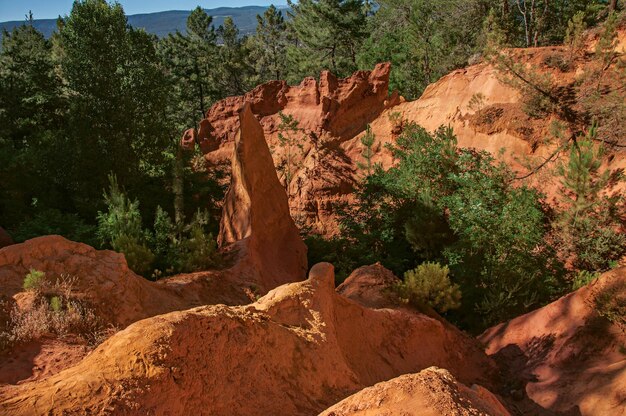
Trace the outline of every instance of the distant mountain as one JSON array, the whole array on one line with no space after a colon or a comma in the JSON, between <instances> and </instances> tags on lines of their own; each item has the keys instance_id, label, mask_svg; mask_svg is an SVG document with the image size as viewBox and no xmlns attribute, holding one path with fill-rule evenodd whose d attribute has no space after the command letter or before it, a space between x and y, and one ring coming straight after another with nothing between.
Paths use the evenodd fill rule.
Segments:
<instances>
[{"instance_id":1,"label":"distant mountain","mask_svg":"<svg viewBox=\"0 0 626 416\"><path fill-rule=\"evenodd\" d=\"M156 35L162 37L177 30L185 33L186 21L190 11L183 11L173 10L153 13L130 15L128 17L128 21L130 25L136 28L143 28L148 32ZM267 7L261 6L246 6L237 8L229 7L223 7L205 10L209 15L213 16L213 23L216 28L221 25L226 17L231 16L243 36L255 32L257 22L256 17L257 14L263 14ZM34 24L35 28L42 32L48 38L56 29L56 19L35 19ZM26 23L24 21L10 21L0 23L0 29L12 30L15 27Z\"/></svg>"}]
</instances>

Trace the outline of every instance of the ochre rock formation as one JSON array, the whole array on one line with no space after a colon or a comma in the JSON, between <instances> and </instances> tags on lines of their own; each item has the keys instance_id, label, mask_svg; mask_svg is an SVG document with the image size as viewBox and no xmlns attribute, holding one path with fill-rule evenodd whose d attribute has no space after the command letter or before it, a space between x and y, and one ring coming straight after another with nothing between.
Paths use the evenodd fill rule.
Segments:
<instances>
[{"instance_id":1,"label":"ochre rock formation","mask_svg":"<svg viewBox=\"0 0 626 416\"><path fill-rule=\"evenodd\" d=\"M231 180L230 186L225 196L218 240L220 246L237 243L236 249L241 251L246 261L241 261L238 270L243 267L259 276L250 278L265 291L284 283L305 279L307 268L307 250L291 217L286 193L278 179L271 155L263 134L263 130L251 110L250 105L245 104L239 115L239 131L235 139L235 146L232 159Z\"/></svg>"},{"instance_id":2,"label":"ochre rock formation","mask_svg":"<svg viewBox=\"0 0 626 416\"><path fill-rule=\"evenodd\" d=\"M182 149L189 150L193 150L195 147L197 140L197 134L195 128L190 128L185 131L181 139L180 146Z\"/></svg>"},{"instance_id":3,"label":"ochre rock formation","mask_svg":"<svg viewBox=\"0 0 626 416\"><path fill-rule=\"evenodd\" d=\"M200 127L199 138L203 152L209 153L221 148L220 154L227 154L233 145L234 137L239 126L238 115L245 103L249 103L254 114L260 117L266 133L273 136L279 124L278 111L291 115L299 121L299 127L319 137L328 132L334 137L352 137L364 129L366 124L375 118L385 109L397 103L397 98L388 96L389 75L391 67L388 62L377 65L372 71L357 71L350 78L338 79L328 71L321 72L319 83L313 78L306 78L297 86L290 86L284 81L271 81L257 87L243 96L229 97L213 105L208 111Z\"/></svg>"},{"instance_id":4,"label":"ochre rock formation","mask_svg":"<svg viewBox=\"0 0 626 416\"><path fill-rule=\"evenodd\" d=\"M422 416L509 416L510 414L496 396L483 387L475 385L470 388L458 382L447 370L434 367L430 367L416 374L407 374L369 387L343 400L320 414L320 416L374 416L383 415Z\"/></svg>"},{"instance_id":5,"label":"ochre rock formation","mask_svg":"<svg viewBox=\"0 0 626 416\"><path fill-rule=\"evenodd\" d=\"M443 125L452 127L458 139L459 146L485 150L510 166L521 176L529 172L527 166L541 163L554 154L560 143L545 139L552 137L550 127L556 117L534 118L525 113L519 92L503 81L496 68L484 62L453 71L429 86L418 100L408 102L395 93L388 96L390 64L379 64L371 72L359 71L346 79L337 79L327 72L321 73L319 82L307 77L299 86L289 86L283 81L272 81L259 86L243 96L227 98L214 104L200 124L198 138L206 160L213 166L225 166L230 160L235 135L238 129L238 113L245 102L249 102L253 113L259 118L277 166L284 160L284 149L279 145L278 134L280 119L278 112L293 116L302 130L301 137L302 153L298 158L297 171L287 185L292 213L297 222L311 228L315 232L329 236L337 233L336 204L351 201L354 186L365 173L357 165L363 161L363 145L360 141L369 123L376 139L372 161L386 168L394 164L392 154L384 145L394 143L406 122L415 122L432 131ZM541 73L549 74L559 89L568 90L589 62L581 62L565 72L545 65L546 59L556 53L567 53L564 47L552 47L517 49L512 51L518 61L528 64ZM557 193L558 181L549 175L539 174L526 179L525 184L538 185L548 195L550 203ZM626 158L622 153L616 157L606 157L606 165L612 169L626 169ZM620 30L616 50L622 49L626 33ZM553 168L559 159L546 164L545 172ZM572 133L566 130L565 137Z\"/></svg>"},{"instance_id":6,"label":"ochre rock formation","mask_svg":"<svg viewBox=\"0 0 626 416\"><path fill-rule=\"evenodd\" d=\"M624 404L626 389L626 359L623 349L626 344L626 326L623 320L623 307L626 303L626 266L606 273L592 283L544 307L487 330L478 338L487 346L485 351L498 361L509 385L518 388L541 407L566 414L594 415L625 415L626 411ZM621 312L616 308L616 324L597 314L599 295L603 305L621 305Z\"/></svg>"},{"instance_id":7,"label":"ochre rock formation","mask_svg":"<svg viewBox=\"0 0 626 416\"><path fill-rule=\"evenodd\" d=\"M73 281L73 294L88 305L106 323L121 328L146 317L209 303L241 304L247 301L245 294L225 272L204 272L177 276L155 282L149 281L129 269L123 254L107 250L97 250L87 245L70 241L60 236L46 236L29 240L24 243L14 245L0 249L0 285L2 289L2 300L10 302L19 293L23 291L24 277L33 269L45 272L47 281L53 283L62 276Z\"/></svg>"},{"instance_id":8,"label":"ochre rock formation","mask_svg":"<svg viewBox=\"0 0 626 416\"><path fill-rule=\"evenodd\" d=\"M379 263L368 266L363 266L353 271L350 275L342 284L337 287L337 292L350 299L364 306L372 308L397 307L397 301L393 299L392 292L393 286L401 281L394 274Z\"/></svg>"},{"instance_id":9,"label":"ochre rock formation","mask_svg":"<svg viewBox=\"0 0 626 416\"><path fill-rule=\"evenodd\" d=\"M15 415L51 414L102 414L133 415L139 412L150 414L277 415L312 415L369 385L407 373L414 373L434 365L445 368L464 384L487 383L492 376L493 364L469 337L446 328L438 321L416 313L390 309L367 309L335 293L333 266L325 262L313 267L307 280L278 287L251 305L230 307L222 305L200 307L144 319L115 334L78 364L44 380L7 387L0 391L0 413Z\"/></svg>"},{"instance_id":10,"label":"ochre rock formation","mask_svg":"<svg viewBox=\"0 0 626 416\"><path fill-rule=\"evenodd\" d=\"M14 243L10 235L1 227L0 228L0 248L1 248L14 244Z\"/></svg>"},{"instance_id":11,"label":"ochre rock formation","mask_svg":"<svg viewBox=\"0 0 626 416\"><path fill-rule=\"evenodd\" d=\"M251 111L259 118L276 166L282 162L286 151L279 143L278 137L280 121L279 112L293 116L298 122L301 130L298 134L302 149L298 158L296 171L287 187L293 216L301 223L323 231L327 225L332 228L333 204L353 190L356 165L337 147L341 141L353 138L384 111L400 101L397 95L388 96L390 64L378 64L372 71L358 71L349 78L338 79L328 72L322 72L319 82L312 78L305 78L299 86L289 86L283 81L272 81L259 86L243 96L227 98L214 104L200 123L198 135L199 144L209 164L227 170L239 125L239 113L245 103L249 103ZM280 174L280 179L284 185L286 175ZM329 228L327 233L332 234L333 230Z\"/></svg>"},{"instance_id":12,"label":"ochre rock formation","mask_svg":"<svg viewBox=\"0 0 626 416\"><path fill-rule=\"evenodd\" d=\"M407 102L396 94L388 95L389 76L391 68L389 64L379 64L371 72L359 71L349 78L337 79L328 72L322 72L319 82L309 77L297 86L288 86L284 81L273 81L259 86L243 96L231 97L214 104L200 124L198 139L209 165L223 167L229 161L239 123L238 112L249 101L252 112L259 118L268 142L273 151L274 165L279 165L283 159L285 150L279 144L278 136L280 121L279 112L292 116L297 120L302 131L300 139L302 148L296 171L287 187L293 216L301 223L324 235L336 234L335 205L350 200L355 185L363 173L357 167L363 160L361 139L368 123L376 137L373 162L389 168L393 163L393 158L384 145L394 142L400 130L393 119L416 122L431 130L443 125L451 125L455 130L461 146L472 147L498 154L501 148L507 149L503 157L515 165L517 156L530 154L534 151L528 139L519 134L529 125L519 113L519 93L499 80L495 68L482 64L455 71L428 87L421 98L412 102ZM483 94L483 106L513 106L514 115L506 120L521 120L514 126L506 125L495 130L481 130L473 125L471 117L477 110L469 107L469 101L478 93ZM541 156L549 150L542 149Z\"/></svg>"}]
</instances>

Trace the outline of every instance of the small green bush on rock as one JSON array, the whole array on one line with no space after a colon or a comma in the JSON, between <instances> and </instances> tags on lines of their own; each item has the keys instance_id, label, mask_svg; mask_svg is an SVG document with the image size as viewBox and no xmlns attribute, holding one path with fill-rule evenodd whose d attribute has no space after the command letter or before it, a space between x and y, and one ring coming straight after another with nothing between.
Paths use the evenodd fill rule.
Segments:
<instances>
[{"instance_id":1,"label":"small green bush on rock","mask_svg":"<svg viewBox=\"0 0 626 416\"><path fill-rule=\"evenodd\" d=\"M404 281L398 284L395 289L397 293L402 300L416 305L427 305L435 309L440 312L443 312L460 307L461 302L461 292L458 285L454 284L450 281L448 267L432 262L427 262L420 265L415 269L407 271L404 275Z\"/></svg>"},{"instance_id":2,"label":"small green bush on rock","mask_svg":"<svg viewBox=\"0 0 626 416\"><path fill-rule=\"evenodd\" d=\"M45 273L41 271L35 269L31 269L29 273L25 277L23 284L24 290L29 291L38 290L41 286L45 277Z\"/></svg>"}]
</instances>

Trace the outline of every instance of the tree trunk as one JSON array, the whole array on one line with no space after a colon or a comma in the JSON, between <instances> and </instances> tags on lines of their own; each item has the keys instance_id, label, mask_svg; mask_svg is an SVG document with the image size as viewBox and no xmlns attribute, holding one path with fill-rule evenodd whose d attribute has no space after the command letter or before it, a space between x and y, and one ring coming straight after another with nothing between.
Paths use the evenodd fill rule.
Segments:
<instances>
[{"instance_id":1,"label":"tree trunk","mask_svg":"<svg viewBox=\"0 0 626 416\"><path fill-rule=\"evenodd\" d=\"M503 0L501 9L502 11L502 18L504 19L508 18L508 17L510 13L509 0Z\"/></svg>"},{"instance_id":2,"label":"tree trunk","mask_svg":"<svg viewBox=\"0 0 626 416\"><path fill-rule=\"evenodd\" d=\"M610 0L609 5L609 11L616 11L617 9L617 0Z\"/></svg>"},{"instance_id":3,"label":"tree trunk","mask_svg":"<svg viewBox=\"0 0 626 416\"><path fill-rule=\"evenodd\" d=\"M183 151L181 147L177 143L177 148L176 157L174 162L173 177L174 208L175 222L177 224L182 224L184 221L184 181L183 172L184 168Z\"/></svg>"},{"instance_id":4,"label":"tree trunk","mask_svg":"<svg viewBox=\"0 0 626 416\"><path fill-rule=\"evenodd\" d=\"M526 47L530 47L531 43L531 38L529 25L528 12L527 8L526 1L524 0L524 7L522 10L522 6L521 1L523 0L517 0L516 3L521 14L523 18L525 32L526 46Z\"/></svg>"}]
</instances>

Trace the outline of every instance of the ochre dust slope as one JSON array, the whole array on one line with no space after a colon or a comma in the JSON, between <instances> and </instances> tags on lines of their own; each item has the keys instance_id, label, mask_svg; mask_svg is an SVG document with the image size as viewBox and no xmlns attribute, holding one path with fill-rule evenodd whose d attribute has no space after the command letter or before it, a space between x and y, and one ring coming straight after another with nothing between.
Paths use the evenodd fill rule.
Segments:
<instances>
[{"instance_id":1,"label":"ochre dust slope","mask_svg":"<svg viewBox=\"0 0 626 416\"><path fill-rule=\"evenodd\" d=\"M335 292L333 267L322 262L312 269L308 281L282 285L251 305L232 307L222 305L202 307L158 316L137 322L110 338L77 365L44 380L4 389L0 401L0 413L16 415L49 414L110 414L121 415L143 413L160 415L177 414L249 415L308 415L317 413L364 387L408 373L414 373L433 365L446 368L463 383L485 383L490 379L493 365L472 340L458 331L448 329L438 321L419 314L390 309L368 309L350 301Z\"/></svg>"},{"instance_id":2,"label":"ochre dust slope","mask_svg":"<svg viewBox=\"0 0 626 416\"><path fill-rule=\"evenodd\" d=\"M606 273L594 282L544 307L487 330L478 338L487 346L485 351L499 362L511 389L523 389L529 398L544 408L562 412L568 411L584 415L626 415L626 324L623 320L626 301L626 268L623 267ZM606 309L615 312L614 323L597 313Z\"/></svg>"},{"instance_id":3,"label":"ochre dust slope","mask_svg":"<svg viewBox=\"0 0 626 416\"><path fill-rule=\"evenodd\" d=\"M494 395L486 389L476 385L470 388L456 381L452 375L446 370L434 367L430 367L416 374L408 374L369 387L343 400L320 414L320 416L390 416L394 415L417 416L509 416L510 414Z\"/></svg>"}]
</instances>

